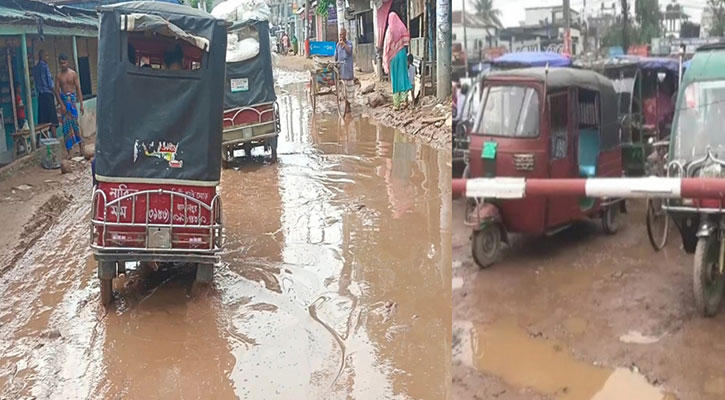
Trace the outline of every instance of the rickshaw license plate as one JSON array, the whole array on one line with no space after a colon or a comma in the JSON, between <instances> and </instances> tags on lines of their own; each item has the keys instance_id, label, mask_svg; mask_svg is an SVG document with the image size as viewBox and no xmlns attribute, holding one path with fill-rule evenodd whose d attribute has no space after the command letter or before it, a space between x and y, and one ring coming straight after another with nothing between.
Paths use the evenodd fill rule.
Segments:
<instances>
[{"instance_id":1,"label":"rickshaw license plate","mask_svg":"<svg viewBox=\"0 0 725 400\"><path fill-rule=\"evenodd\" d=\"M249 89L249 85L248 78L234 78L236 79L231 79L230 82L231 92L239 92L248 91Z\"/></svg>"},{"instance_id":2,"label":"rickshaw license plate","mask_svg":"<svg viewBox=\"0 0 725 400\"><path fill-rule=\"evenodd\" d=\"M148 227L147 237L148 247L150 248L167 249L171 249L171 232L170 228L166 227Z\"/></svg>"},{"instance_id":3,"label":"rickshaw license plate","mask_svg":"<svg viewBox=\"0 0 725 400\"><path fill-rule=\"evenodd\" d=\"M498 142L484 142L483 149L482 148L481 158L483 159L487 159L492 160L496 158L496 154Z\"/></svg>"}]
</instances>

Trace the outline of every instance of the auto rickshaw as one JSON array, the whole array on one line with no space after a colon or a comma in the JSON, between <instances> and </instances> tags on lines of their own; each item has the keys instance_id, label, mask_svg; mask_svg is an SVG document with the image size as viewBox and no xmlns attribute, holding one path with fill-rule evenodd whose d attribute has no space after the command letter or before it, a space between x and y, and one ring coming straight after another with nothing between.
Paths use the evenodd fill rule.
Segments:
<instances>
[{"instance_id":1,"label":"auto rickshaw","mask_svg":"<svg viewBox=\"0 0 725 400\"><path fill-rule=\"evenodd\" d=\"M653 150L649 142L659 142L666 139L669 133L671 114L666 116L663 121L658 121L658 116L667 105L661 104L658 94L664 79L669 78L676 91L680 65L678 59L634 56L620 56L591 63L582 63L577 66L598 72L610 79L617 93L617 98L624 171L629 176L641 176L648 172L648 157Z\"/></svg>"},{"instance_id":2,"label":"auto rickshaw","mask_svg":"<svg viewBox=\"0 0 725 400\"><path fill-rule=\"evenodd\" d=\"M453 121L453 162L464 162L465 166L462 175L465 178L469 177L470 168L468 147L470 132L476 120L483 88L483 81L488 74L494 71L533 67L547 67L554 68L571 66L572 62L570 58L561 55L557 53L545 52L518 52L516 53L508 53L493 60L490 64L490 68L471 79L466 98L460 116L456 115Z\"/></svg>"},{"instance_id":3,"label":"auto rickshaw","mask_svg":"<svg viewBox=\"0 0 725 400\"><path fill-rule=\"evenodd\" d=\"M622 176L621 154L616 105L616 95L611 81L596 72L569 68L530 68L496 72L486 76L476 122L470 137L470 178L484 177L541 178L616 177ZM498 200L475 198L467 203L466 224L473 228L472 251L474 259L480 267L487 268L499 259L502 242L508 242L509 233L519 233L536 236L556 233L575 221L601 217L604 231L612 235L618 228L617 215L624 206L623 199L618 198L530 197L531 198Z\"/></svg>"},{"instance_id":4,"label":"auto rickshaw","mask_svg":"<svg viewBox=\"0 0 725 400\"><path fill-rule=\"evenodd\" d=\"M226 76L224 87L223 150L223 160L225 164L234 160L236 150L243 149L246 157L250 157L253 148L263 146L266 151L271 151L272 162L276 162L278 137L281 128L279 110L276 98L270 44L269 21L245 20L236 22L228 29L229 33L236 36L241 49L237 54L227 53ZM248 48L242 46L256 42L256 48L253 44Z\"/></svg>"},{"instance_id":5,"label":"auto rickshaw","mask_svg":"<svg viewBox=\"0 0 725 400\"><path fill-rule=\"evenodd\" d=\"M690 62L682 80L670 138L667 168L667 175L671 177L687 177L723 178L725 163L725 138L722 133L725 122L725 43L700 47ZM721 305L725 283L725 208L721 199L697 199L667 200L662 206L678 229L686 253L694 254L693 271L693 287L696 306L701 314L708 317L716 315Z\"/></svg>"},{"instance_id":6,"label":"auto rickshaw","mask_svg":"<svg viewBox=\"0 0 725 400\"><path fill-rule=\"evenodd\" d=\"M219 94L224 91L224 69L227 32L225 23L200 10L181 5L159 2L131 2L100 7L100 13L97 111L98 115L95 160L95 176L98 183L92 194L91 247L98 264L102 305L112 303L113 279L126 272L126 263L148 263L155 267L169 263L185 264L196 268L196 281L205 285L213 279L213 267L219 264L222 244L222 205L217 189L220 179L223 99Z\"/></svg>"}]
</instances>

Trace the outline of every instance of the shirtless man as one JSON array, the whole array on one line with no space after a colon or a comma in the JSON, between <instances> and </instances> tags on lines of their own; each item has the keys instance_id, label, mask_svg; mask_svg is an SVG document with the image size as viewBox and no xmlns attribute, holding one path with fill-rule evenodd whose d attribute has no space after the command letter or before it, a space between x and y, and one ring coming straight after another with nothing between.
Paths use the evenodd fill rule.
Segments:
<instances>
[{"instance_id":1,"label":"shirtless man","mask_svg":"<svg viewBox=\"0 0 725 400\"><path fill-rule=\"evenodd\" d=\"M76 106L76 102L80 102L80 113L84 114L83 98L77 73L68 67L68 57L64 54L60 54L59 58L59 62L61 69L56 78L56 97L60 105L62 129L66 148L69 159L74 145L79 144L81 155L83 155L83 142L78 122L79 114Z\"/></svg>"}]
</instances>

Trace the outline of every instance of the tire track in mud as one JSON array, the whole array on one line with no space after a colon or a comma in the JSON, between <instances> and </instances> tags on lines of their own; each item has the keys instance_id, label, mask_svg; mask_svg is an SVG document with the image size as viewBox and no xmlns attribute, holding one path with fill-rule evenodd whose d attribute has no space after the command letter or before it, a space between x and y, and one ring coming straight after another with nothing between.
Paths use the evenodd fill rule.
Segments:
<instances>
[{"instance_id":1,"label":"tire track in mud","mask_svg":"<svg viewBox=\"0 0 725 400\"><path fill-rule=\"evenodd\" d=\"M15 265L25 254L47 231L57 220L58 216L62 213L73 199L72 195L63 193L54 195L39 207L33 215L21 234L21 240L13 250L14 254L10 260L3 263L3 267L0 271L0 277L6 272L15 266Z\"/></svg>"},{"instance_id":2,"label":"tire track in mud","mask_svg":"<svg viewBox=\"0 0 725 400\"><path fill-rule=\"evenodd\" d=\"M73 201L71 195L49 200L39 211L46 217L30 229L34 232L33 240L26 240L26 247L17 258L14 268L8 269L0 281L0 294L11 301L0 303L0 336L5 338L0 345L0 383L5 382L0 396L11 398L89 398L97 378L101 376L101 365L103 337L102 323L104 312L96 306L97 287L92 279L92 265L86 237L88 214L91 206L85 201ZM79 183L70 188L77 193L88 189L85 185ZM66 207L61 211L59 205L64 203ZM56 212L57 218L48 218Z\"/></svg>"}]
</instances>

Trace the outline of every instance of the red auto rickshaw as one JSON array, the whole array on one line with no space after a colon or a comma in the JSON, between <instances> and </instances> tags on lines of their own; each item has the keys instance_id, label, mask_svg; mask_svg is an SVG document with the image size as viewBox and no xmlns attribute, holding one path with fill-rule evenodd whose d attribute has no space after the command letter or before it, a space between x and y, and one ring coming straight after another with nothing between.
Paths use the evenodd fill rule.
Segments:
<instances>
[{"instance_id":1,"label":"red auto rickshaw","mask_svg":"<svg viewBox=\"0 0 725 400\"><path fill-rule=\"evenodd\" d=\"M616 177L623 175L617 113L617 98L611 81L596 72L569 68L528 68L494 72L484 79L479 109L470 137L469 177L549 178ZM611 234L617 231L617 215L624 207L623 199L613 198L559 197L555 198L529 197L530 198L497 200L482 198L470 199L467 204L466 223L473 228L472 251L475 262L482 268L488 267L500 258L502 242L508 243L508 234L515 233L538 236L552 234L567 227L575 221L601 217L604 231Z\"/></svg>"},{"instance_id":2,"label":"red auto rickshaw","mask_svg":"<svg viewBox=\"0 0 725 400\"><path fill-rule=\"evenodd\" d=\"M98 264L102 304L107 305L112 302L113 279L126 272L126 264L150 263L158 267L172 262L190 265L196 268L196 282L209 283L212 279L214 266L218 264L222 240L221 229L222 207L217 191L221 170L222 117L225 67L226 25L205 12L185 6L159 2L134 2L101 7L100 15L98 112L95 173L98 182L92 196L91 247Z\"/></svg>"}]
</instances>

